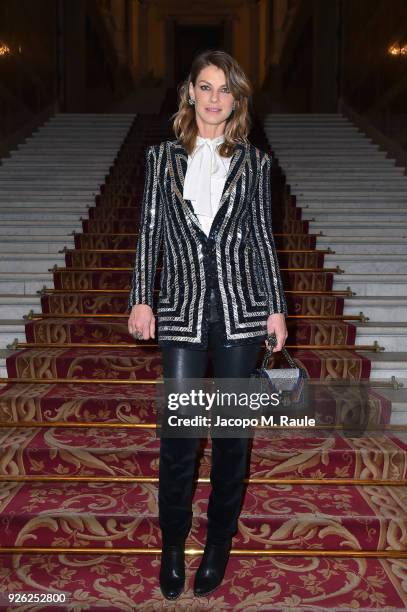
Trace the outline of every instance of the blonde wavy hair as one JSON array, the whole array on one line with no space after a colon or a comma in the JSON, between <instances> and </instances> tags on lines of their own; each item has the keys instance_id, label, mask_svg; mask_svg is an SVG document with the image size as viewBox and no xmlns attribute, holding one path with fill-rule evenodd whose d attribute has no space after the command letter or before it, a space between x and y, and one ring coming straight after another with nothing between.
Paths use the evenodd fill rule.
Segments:
<instances>
[{"instance_id":1,"label":"blonde wavy hair","mask_svg":"<svg viewBox=\"0 0 407 612\"><path fill-rule=\"evenodd\" d=\"M224 134L225 138L218 148L219 154L225 157L230 157L233 153L236 143L249 143L247 136L251 127L251 120L249 109L252 93L252 87L248 78L236 60L225 51L208 49L202 52L194 58L188 77L180 83L177 89L179 98L179 104L178 111L171 116L175 135L189 154L193 151L198 133L194 105L189 105L189 85L191 81L194 87L202 69L212 64L224 71L227 86L234 98L235 108L226 122Z\"/></svg>"}]
</instances>

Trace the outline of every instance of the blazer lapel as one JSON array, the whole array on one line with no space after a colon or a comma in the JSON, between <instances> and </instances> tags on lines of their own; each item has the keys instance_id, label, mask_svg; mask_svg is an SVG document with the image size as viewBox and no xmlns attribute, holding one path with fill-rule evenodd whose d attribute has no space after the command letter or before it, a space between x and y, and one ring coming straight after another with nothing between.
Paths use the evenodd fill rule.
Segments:
<instances>
[{"instance_id":1,"label":"blazer lapel","mask_svg":"<svg viewBox=\"0 0 407 612\"><path fill-rule=\"evenodd\" d=\"M188 164L188 153L179 140L175 140L170 147L170 170L173 181L173 187L179 200L185 211L199 228L203 231L198 218L195 214L191 200L184 200L183 195L184 182ZM221 208L227 199L233 187L239 178L244 169L248 147L242 143L237 143L230 164L216 215L217 216Z\"/></svg>"}]
</instances>

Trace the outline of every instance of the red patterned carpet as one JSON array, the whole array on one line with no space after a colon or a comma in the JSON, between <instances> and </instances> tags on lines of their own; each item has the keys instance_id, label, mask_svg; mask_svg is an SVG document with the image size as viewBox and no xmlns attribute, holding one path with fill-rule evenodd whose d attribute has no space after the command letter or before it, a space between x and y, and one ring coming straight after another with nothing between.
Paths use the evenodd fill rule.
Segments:
<instances>
[{"instance_id":1,"label":"red patterned carpet","mask_svg":"<svg viewBox=\"0 0 407 612\"><path fill-rule=\"evenodd\" d=\"M231 556L223 584L208 598L195 598L192 591L193 577L199 563L199 556L186 558L186 589L179 599L173 603L163 600L156 577L160 562L158 556L95 555L37 555L17 555L13 560L0 556L0 573L3 585L7 582L15 592L28 588L30 592L43 591L51 588L55 591L69 593L72 605L68 604L67 610L97 610L102 609L132 612L135 608L144 612L171 611L230 610L246 612L262 611L295 612L302 610L317 612L335 611L382 612L404 612L407 606L405 587L407 560L348 559L344 558L238 557ZM22 604L17 610L42 609ZM47 606L44 610L61 610L61 607Z\"/></svg>"},{"instance_id":2,"label":"red patterned carpet","mask_svg":"<svg viewBox=\"0 0 407 612\"><path fill-rule=\"evenodd\" d=\"M8 376L19 380L0 386L0 420L3 424L30 423L29 427L0 427L0 475L6 478L0 484L1 547L81 548L84 552L18 552L0 554L0 592L68 592L67 610L269 610L294 611L359 610L407 610L407 558L374 558L367 555L379 551L407 552L407 488L398 484L407 478L407 444L394 433L371 428L390 423L391 405L376 388L369 388L366 413L352 413L353 392L322 384L315 396L314 415L325 430L281 430L255 435L248 476L253 479L338 479L330 484L275 482L250 482L247 486L234 548L222 586L208 598L198 599L192 596L192 580L201 555L187 556L187 590L175 604L164 600L158 586L160 537L157 514L158 441L154 429L142 426L155 421L154 402L157 385L136 383L163 377L158 346L136 345L127 330L126 304L130 285L143 182L140 166L145 145L166 138L160 127L142 116L133 126L115 161L108 179L83 225L83 233L75 235L75 250L66 252L66 268L54 270L55 290L42 291L42 312L26 323L26 339L30 346L22 346L7 361ZM342 317L345 296L332 292L333 272L324 271L324 253L316 251L314 240L275 168L275 199L283 213L275 213L275 235L291 316L288 320L290 350L315 381L369 381L371 362L355 350L356 325ZM186 548L202 549L205 539L209 483L197 482L194 498L194 521ZM198 477L209 478L211 439L202 442ZM315 551L359 552L361 557L311 556ZM22 603L11 610L62 609ZM115 549L145 548L149 554L126 554ZM335 430L335 425L346 422L355 428L349 431ZM275 549L286 551L286 557L260 554ZM117 478L146 478L145 482L113 481ZM361 484L365 480L387 480L386 484ZM106 549L106 554L85 551L94 548ZM116 423L140 427L108 427ZM95 476L112 481L91 482ZM350 484L346 479L357 479L359 484ZM52 481L33 480L50 476Z\"/></svg>"}]
</instances>

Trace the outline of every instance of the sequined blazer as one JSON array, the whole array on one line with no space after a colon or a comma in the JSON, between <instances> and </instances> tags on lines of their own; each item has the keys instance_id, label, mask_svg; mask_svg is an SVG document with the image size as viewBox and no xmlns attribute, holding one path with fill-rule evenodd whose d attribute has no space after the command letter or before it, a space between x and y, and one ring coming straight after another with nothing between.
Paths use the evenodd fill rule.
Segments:
<instances>
[{"instance_id":1,"label":"sequined blazer","mask_svg":"<svg viewBox=\"0 0 407 612\"><path fill-rule=\"evenodd\" d=\"M274 312L288 314L272 231L271 216L271 155L250 144L236 144L217 211L208 237L204 232L189 200L183 200L183 188L188 159L187 152L178 139L147 147L145 157L146 170L139 231L128 303L129 312L134 304L149 304L153 309L153 294L158 256L162 247L162 263L157 309L157 340L159 345L174 345L202 348L208 347L208 333L209 295L212 288L215 292L218 312L222 313L222 339L225 347L262 341L267 335L267 317Z\"/></svg>"}]
</instances>

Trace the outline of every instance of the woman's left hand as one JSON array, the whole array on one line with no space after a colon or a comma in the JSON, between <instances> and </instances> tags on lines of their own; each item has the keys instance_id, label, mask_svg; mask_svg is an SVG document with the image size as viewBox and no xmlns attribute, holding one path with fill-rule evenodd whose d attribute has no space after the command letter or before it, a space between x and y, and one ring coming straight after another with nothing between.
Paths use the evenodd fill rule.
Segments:
<instances>
[{"instance_id":1,"label":"woman's left hand","mask_svg":"<svg viewBox=\"0 0 407 612\"><path fill-rule=\"evenodd\" d=\"M285 314L281 313L270 314L267 320L267 333L270 334L274 333L277 339L277 343L272 352L280 352L284 345L288 335L285 319Z\"/></svg>"}]
</instances>

